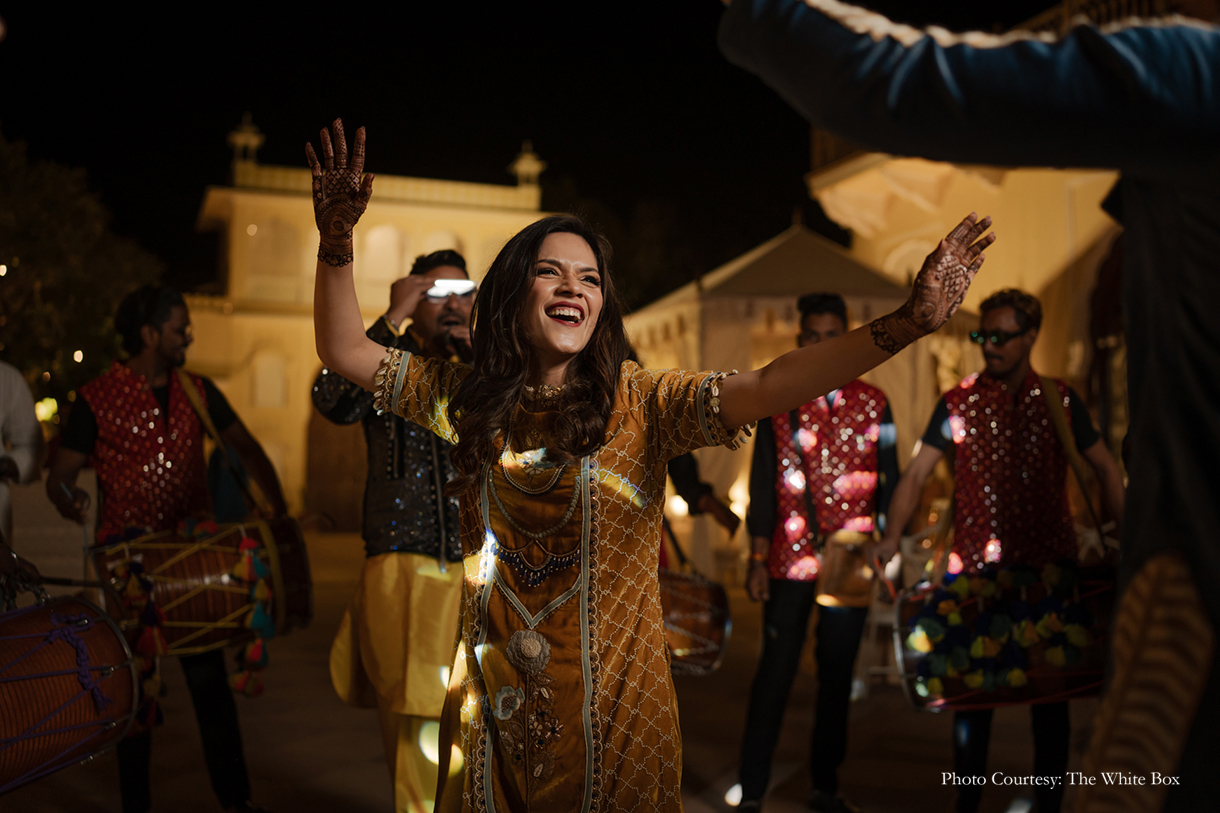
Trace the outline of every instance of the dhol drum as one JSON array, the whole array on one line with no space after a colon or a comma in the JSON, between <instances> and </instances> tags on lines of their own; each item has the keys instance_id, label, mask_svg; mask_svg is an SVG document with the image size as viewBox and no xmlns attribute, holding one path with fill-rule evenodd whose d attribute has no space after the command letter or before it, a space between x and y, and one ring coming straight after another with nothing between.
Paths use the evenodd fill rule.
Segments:
<instances>
[{"instance_id":1,"label":"dhol drum","mask_svg":"<svg viewBox=\"0 0 1220 813\"><path fill-rule=\"evenodd\" d=\"M117 744L126 734L134 719L137 694L137 672L129 647L115 622L94 604L78 598L60 598L0 615L0 795L62 768L89 759Z\"/></svg>"},{"instance_id":2,"label":"dhol drum","mask_svg":"<svg viewBox=\"0 0 1220 813\"><path fill-rule=\"evenodd\" d=\"M723 586L696 574L662 568L658 570L664 626L671 657L671 671L675 674L705 675L717 670L724 656L732 628L727 596Z\"/></svg>"},{"instance_id":3,"label":"dhol drum","mask_svg":"<svg viewBox=\"0 0 1220 813\"><path fill-rule=\"evenodd\" d=\"M872 600L875 573L865 554L865 546L874 539L872 535L857 532L837 531L826 540L821 555L821 565L817 580L817 603L821 606L867 608Z\"/></svg>"},{"instance_id":4,"label":"dhol drum","mask_svg":"<svg viewBox=\"0 0 1220 813\"><path fill-rule=\"evenodd\" d=\"M166 617L161 627L170 655L190 655L248 641L255 635L245 624L254 606L249 586L232 575L243 555L238 546L248 536L262 543L257 555L270 573L271 615L277 634L308 626L312 618L312 586L307 550L297 522L289 517L218 526L216 532L202 537L182 536L175 532L162 532L95 548L93 553L98 574L115 589L107 590L107 607L133 645L140 631L139 610L129 609L118 599L125 581L113 575L129 562L139 562L153 586L151 598Z\"/></svg>"},{"instance_id":5,"label":"dhol drum","mask_svg":"<svg viewBox=\"0 0 1220 813\"><path fill-rule=\"evenodd\" d=\"M931 710L974 710L1008 705L1056 702L1100 694L1108 651L1109 629L1114 607L1115 572L1112 567L1079 567L1070 562L1036 568L1019 566L978 575L946 575L941 585L924 585L900 594L895 605L894 647L906 694L916 708Z\"/></svg>"}]
</instances>

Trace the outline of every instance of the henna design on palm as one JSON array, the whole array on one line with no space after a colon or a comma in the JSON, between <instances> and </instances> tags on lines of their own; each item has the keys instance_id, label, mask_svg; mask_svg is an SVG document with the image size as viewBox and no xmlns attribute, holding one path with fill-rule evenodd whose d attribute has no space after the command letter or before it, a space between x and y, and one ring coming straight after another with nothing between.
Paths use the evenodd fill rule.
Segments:
<instances>
[{"instance_id":1,"label":"henna design on palm","mask_svg":"<svg viewBox=\"0 0 1220 813\"><path fill-rule=\"evenodd\" d=\"M985 259L982 252L997 239L994 233L984 234L991 224L990 216L978 220L972 212L941 241L936 250L929 254L914 281L910 298L896 311L871 322L870 329L877 346L893 355L917 339L940 328L960 307L971 283Z\"/></svg>"},{"instance_id":2,"label":"henna design on palm","mask_svg":"<svg viewBox=\"0 0 1220 813\"><path fill-rule=\"evenodd\" d=\"M365 160L365 130L362 126L356 132L350 166L345 135L341 120L337 119L333 122L334 138L333 146L330 132L325 128L320 132L324 166L319 163L311 143L306 143L306 153L312 176L312 191L316 222L320 236L319 258L330 265L340 266L352 263L352 231L369 203L374 175L370 173L362 177Z\"/></svg>"}]
</instances>

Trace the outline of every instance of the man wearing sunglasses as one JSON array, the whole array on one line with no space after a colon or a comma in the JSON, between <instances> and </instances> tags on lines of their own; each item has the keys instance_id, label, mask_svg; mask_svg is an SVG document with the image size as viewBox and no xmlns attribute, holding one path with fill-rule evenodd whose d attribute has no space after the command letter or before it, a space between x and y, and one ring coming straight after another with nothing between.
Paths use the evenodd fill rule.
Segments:
<instances>
[{"instance_id":1,"label":"man wearing sunglasses","mask_svg":"<svg viewBox=\"0 0 1220 813\"><path fill-rule=\"evenodd\" d=\"M1060 441L1041 378L1031 368L1029 354L1038 335L1042 314L1038 299L1022 291L1007 288L983 301L980 329L970 335L983 349L986 369L968 377L940 399L915 456L897 485L890 507L890 523L877 551L884 560L892 556L935 464L948 452L954 459L955 486L954 541L949 565L951 572L974 573L986 567L1026 564L1038 567L1079 554L1066 492L1068 457ZM1120 472L1077 394L1061 380L1051 380L1056 392L1048 393L1064 406L1077 451L1090 463L1100 482L1104 506L1111 518L1121 518L1124 494ZM1067 702L1031 705L1035 751L1034 775L1062 777L1067 767L1070 726ZM954 713L955 772L959 776L985 776L992 710ZM1059 811L1063 784L1057 788L1037 787L1038 811ZM982 791L980 784L960 787L957 811L977 810Z\"/></svg>"},{"instance_id":2,"label":"man wearing sunglasses","mask_svg":"<svg viewBox=\"0 0 1220 813\"><path fill-rule=\"evenodd\" d=\"M437 781L436 766L425 757L430 743L436 742L457 625L462 572L456 499L443 495L444 486L456 475L448 457L449 445L426 429L389 413L377 415L371 393L324 368L314 384L313 401L320 413L336 424L363 423L368 452L368 472L364 497L363 536L367 558L357 590L331 649L331 677L339 697L354 707L377 707L398 813L430 810ZM464 257L453 250L442 250L417 258L409 274L391 285L390 308L366 333L381 345L435 358L470 360L469 321L476 285L468 279Z\"/></svg>"}]
</instances>

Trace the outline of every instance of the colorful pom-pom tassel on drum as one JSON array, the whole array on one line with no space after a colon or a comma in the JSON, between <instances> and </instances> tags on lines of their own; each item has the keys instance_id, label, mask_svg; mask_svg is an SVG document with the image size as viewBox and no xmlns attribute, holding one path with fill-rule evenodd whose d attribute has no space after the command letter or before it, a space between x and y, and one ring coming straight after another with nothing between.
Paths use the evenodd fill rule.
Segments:
<instances>
[{"instance_id":1,"label":"colorful pom-pom tassel on drum","mask_svg":"<svg viewBox=\"0 0 1220 813\"><path fill-rule=\"evenodd\" d=\"M1077 647L1084 647L1089 645L1092 641L1091 635L1087 629L1078 624L1066 624L1063 631L1069 643Z\"/></svg>"},{"instance_id":2,"label":"colorful pom-pom tassel on drum","mask_svg":"<svg viewBox=\"0 0 1220 813\"><path fill-rule=\"evenodd\" d=\"M993 639L1001 643L1006 643L1012 630L1012 621L1010 617L1002 613L997 613L993 617L988 630L988 636Z\"/></svg>"},{"instance_id":3,"label":"colorful pom-pom tassel on drum","mask_svg":"<svg viewBox=\"0 0 1220 813\"><path fill-rule=\"evenodd\" d=\"M156 656L168 654L168 645L159 627L155 626L145 626L139 637L135 648L137 653L147 656Z\"/></svg>"},{"instance_id":4,"label":"colorful pom-pom tassel on drum","mask_svg":"<svg viewBox=\"0 0 1220 813\"><path fill-rule=\"evenodd\" d=\"M1043 638L1049 638L1056 633L1062 632L1064 627L1057 613L1048 613L1039 620L1036 625L1037 633Z\"/></svg>"},{"instance_id":5,"label":"colorful pom-pom tassel on drum","mask_svg":"<svg viewBox=\"0 0 1220 813\"><path fill-rule=\"evenodd\" d=\"M258 639L248 644L241 659L247 670L261 669L266 667L269 661L269 653L262 639Z\"/></svg>"},{"instance_id":6,"label":"colorful pom-pom tassel on drum","mask_svg":"<svg viewBox=\"0 0 1220 813\"><path fill-rule=\"evenodd\" d=\"M929 640L925 631L921 628L917 628L908 635L907 642L907 646L914 651L922 653L928 653L932 651L933 645Z\"/></svg>"},{"instance_id":7,"label":"colorful pom-pom tassel on drum","mask_svg":"<svg viewBox=\"0 0 1220 813\"><path fill-rule=\"evenodd\" d=\"M261 605L256 604L247 621L246 626L255 632L259 637L264 639L273 637L275 633L275 626L274 622Z\"/></svg>"},{"instance_id":8,"label":"colorful pom-pom tassel on drum","mask_svg":"<svg viewBox=\"0 0 1220 813\"><path fill-rule=\"evenodd\" d=\"M1030 619L1026 618L1018 624L1014 633L1014 639L1023 647L1027 648L1036 644L1041 640L1034 623Z\"/></svg>"},{"instance_id":9,"label":"colorful pom-pom tassel on drum","mask_svg":"<svg viewBox=\"0 0 1220 813\"><path fill-rule=\"evenodd\" d=\"M264 690L263 683L256 673L250 670L242 670L230 676L230 684L232 689L248 697L256 697L262 694Z\"/></svg>"}]
</instances>

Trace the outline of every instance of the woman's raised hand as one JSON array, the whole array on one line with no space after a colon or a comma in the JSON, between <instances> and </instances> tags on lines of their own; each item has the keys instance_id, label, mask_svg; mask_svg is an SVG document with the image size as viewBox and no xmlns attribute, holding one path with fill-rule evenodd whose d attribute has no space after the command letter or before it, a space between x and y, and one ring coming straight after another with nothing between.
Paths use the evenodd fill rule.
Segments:
<instances>
[{"instance_id":1,"label":"woman's raised hand","mask_svg":"<svg viewBox=\"0 0 1220 813\"><path fill-rule=\"evenodd\" d=\"M871 323L873 338L878 347L892 354L921 337L938 329L954 314L963 301L970 284L984 261L983 250L997 239L994 233L984 234L991 224L990 216L978 220L972 212L952 231L926 259L914 282L910 298L900 309Z\"/></svg>"},{"instance_id":2,"label":"woman's raised hand","mask_svg":"<svg viewBox=\"0 0 1220 813\"><path fill-rule=\"evenodd\" d=\"M330 132L324 128L321 132L323 164L319 163L311 143L306 143L306 152L312 175L312 189L316 223L320 234L319 259L331 266L340 267L353 262L352 230L368 205L374 174L362 175L365 161L365 130L362 126L356 132L350 164L342 121L337 118L333 123L334 139L333 149Z\"/></svg>"}]
</instances>

